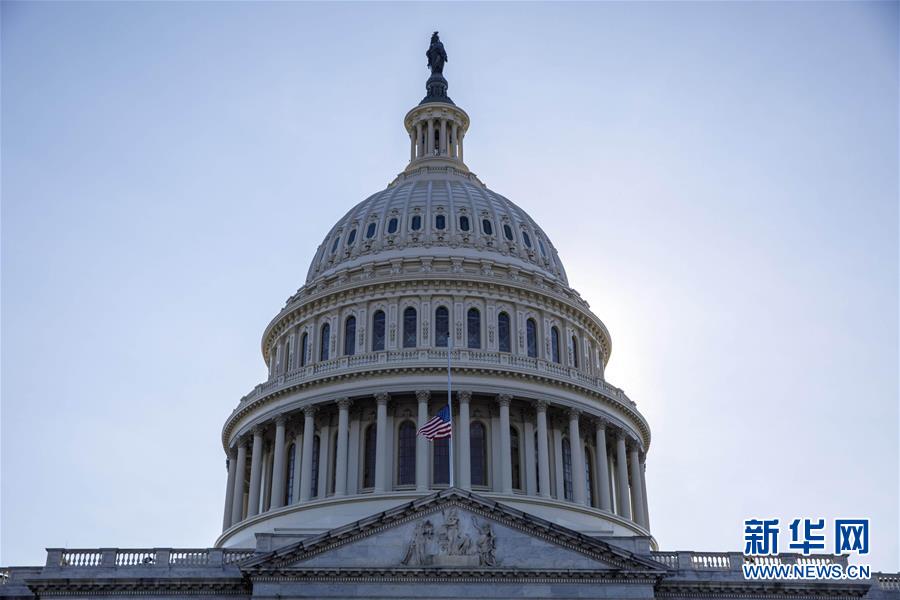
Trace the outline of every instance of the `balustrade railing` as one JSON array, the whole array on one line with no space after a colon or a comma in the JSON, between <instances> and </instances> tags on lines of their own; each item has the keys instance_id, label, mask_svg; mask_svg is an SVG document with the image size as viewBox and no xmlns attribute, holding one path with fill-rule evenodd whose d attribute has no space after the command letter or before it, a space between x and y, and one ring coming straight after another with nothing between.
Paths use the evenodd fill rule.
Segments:
<instances>
[{"instance_id":1,"label":"balustrade railing","mask_svg":"<svg viewBox=\"0 0 900 600\"><path fill-rule=\"evenodd\" d=\"M839 564L846 567L848 562L846 556L782 554L771 556L758 556L748 557L739 552L714 552L668 551L666 552L652 552L650 557L672 569L686 571L723 571L740 572L743 564L748 563L767 565L791 564L808 565L818 565Z\"/></svg>"},{"instance_id":2,"label":"balustrade railing","mask_svg":"<svg viewBox=\"0 0 900 600\"><path fill-rule=\"evenodd\" d=\"M46 566L50 568L140 568L144 567L175 568L215 567L235 564L254 555L254 551L250 549L178 549L166 548L144 549L49 549Z\"/></svg>"},{"instance_id":3,"label":"balustrade railing","mask_svg":"<svg viewBox=\"0 0 900 600\"><path fill-rule=\"evenodd\" d=\"M293 384L314 379L341 371L367 368L376 365L395 365L399 363L437 365L444 366L447 361L447 350L439 348L424 348L379 351L339 357L313 363L274 377L256 386L240 400L241 404L255 400L284 385ZM451 361L457 366L501 365L508 368L534 372L577 383L600 392L610 398L631 406L637 406L620 389L607 383L601 376L592 375L578 369L537 358L485 350L460 348L452 350Z\"/></svg>"}]
</instances>

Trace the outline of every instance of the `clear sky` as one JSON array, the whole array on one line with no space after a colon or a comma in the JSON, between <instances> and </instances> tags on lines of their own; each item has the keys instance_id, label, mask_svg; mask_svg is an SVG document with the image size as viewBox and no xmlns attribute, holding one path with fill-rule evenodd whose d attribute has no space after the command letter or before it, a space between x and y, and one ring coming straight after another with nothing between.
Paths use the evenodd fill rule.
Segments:
<instances>
[{"instance_id":1,"label":"clear sky","mask_svg":"<svg viewBox=\"0 0 900 600\"><path fill-rule=\"evenodd\" d=\"M43 564L45 547L207 547L221 528L226 471L219 428L240 397L266 377L259 343L263 328L304 280L310 259L331 225L351 206L386 185L406 164L409 148L401 117L424 96L425 52L431 31L440 30L449 55L450 96L472 116L465 161L492 188L526 209L555 241L572 283L609 327L614 345L607 378L636 401L653 428L647 474L652 528L662 549L740 550L747 517L871 517L872 566L898 570L898 3L456 4L2 3L2 565Z\"/></svg>"}]
</instances>

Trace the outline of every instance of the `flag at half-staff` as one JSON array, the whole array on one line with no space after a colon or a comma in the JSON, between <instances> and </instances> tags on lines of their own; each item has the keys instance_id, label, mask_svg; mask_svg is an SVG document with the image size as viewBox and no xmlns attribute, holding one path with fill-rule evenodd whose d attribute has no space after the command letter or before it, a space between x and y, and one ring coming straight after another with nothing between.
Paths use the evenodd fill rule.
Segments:
<instances>
[{"instance_id":1,"label":"flag at half-staff","mask_svg":"<svg viewBox=\"0 0 900 600\"><path fill-rule=\"evenodd\" d=\"M450 408L447 404L431 419L427 422L418 430L417 434L421 435L430 440L445 438L451 437L452 428L450 414Z\"/></svg>"}]
</instances>

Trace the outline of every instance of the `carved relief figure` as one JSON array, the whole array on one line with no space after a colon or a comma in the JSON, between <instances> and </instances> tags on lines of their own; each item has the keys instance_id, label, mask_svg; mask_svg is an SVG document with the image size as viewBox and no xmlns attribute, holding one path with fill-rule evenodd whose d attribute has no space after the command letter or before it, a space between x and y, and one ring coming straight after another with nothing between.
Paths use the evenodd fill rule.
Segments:
<instances>
[{"instance_id":1,"label":"carved relief figure","mask_svg":"<svg viewBox=\"0 0 900 600\"><path fill-rule=\"evenodd\" d=\"M473 524L478 531L479 535L476 545L479 558L479 566L496 566L497 562L495 554L496 548L496 538L489 522L480 523L474 516L472 519Z\"/></svg>"},{"instance_id":2,"label":"carved relief figure","mask_svg":"<svg viewBox=\"0 0 900 600\"><path fill-rule=\"evenodd\" d=\"M433 554L431 548L433 537L433 526L430 520L425 520L418 523L415 528L412 539L409 544L405 555L401 562L404 565L411 565L426 566L432 564Z\"/></svg>"},{"instance_id":3,"label":"carved relief figure","mask_svg":"<svg viewBox=\"0 0 900 600\"><path fill-rule=\"evenodd\" d=\"M440 527L438 535L438 543L441 548L447 555L454 556L468 554L471 546L471 538L466 534L460 531L459 517L456 508L451 508L443 512L445 523Z\"/></svg>"}]
</instances>

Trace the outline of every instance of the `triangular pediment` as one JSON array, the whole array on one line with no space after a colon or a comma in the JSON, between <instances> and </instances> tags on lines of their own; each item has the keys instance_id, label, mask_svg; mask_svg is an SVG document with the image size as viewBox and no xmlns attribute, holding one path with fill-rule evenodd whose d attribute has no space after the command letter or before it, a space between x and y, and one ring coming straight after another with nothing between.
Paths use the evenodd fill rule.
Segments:
<instances>
[{"instance_id":1,"label":"triangular pediment","mask_svg":"<svg viewBox=\"0 0 900 600\"><path fill-rule=\"evenodd\" d=\"M327 570L452 569L458 571L497 569L520 571L571 571L586 572L609 571L651 575L661 571L663 566L646 558L471 493L450 489L260 556L244 565L245 570L258 573L306 570Z\"/></svg>"}]
</instances>

